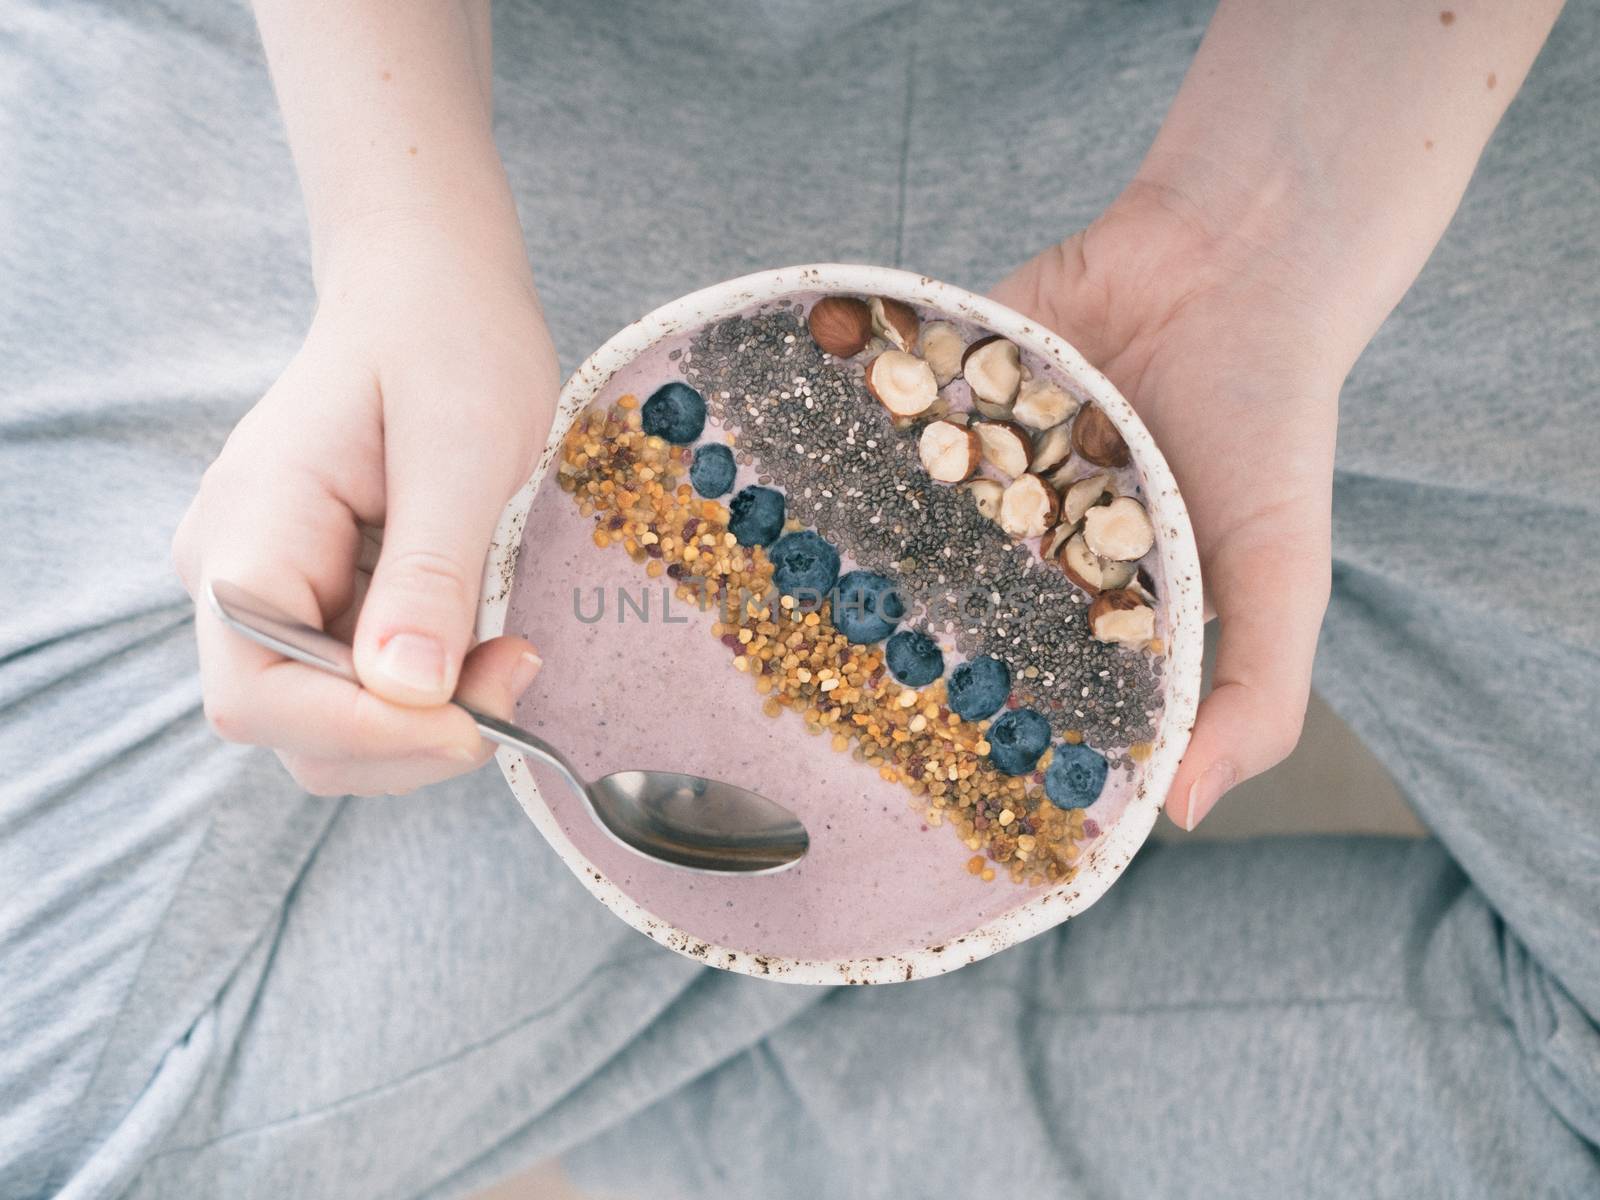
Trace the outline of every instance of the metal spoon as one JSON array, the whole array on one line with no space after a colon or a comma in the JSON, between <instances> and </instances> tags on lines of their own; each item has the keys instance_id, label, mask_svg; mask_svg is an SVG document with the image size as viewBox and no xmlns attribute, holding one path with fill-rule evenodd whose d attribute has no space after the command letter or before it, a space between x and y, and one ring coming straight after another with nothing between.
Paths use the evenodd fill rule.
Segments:
<instances>
[{"instance_id":1,"label":"metal spoon","mask_svg":"<svg viewBox=\"0 0 1600 1200\"><path fill-rule=\"evenodd\" d=\"M660 771L622 771L588 784L559 752L532 733L452 700L472 717L483 737L538 758L556 769L582 798L599 826L621 844L649 859L700 872L747 874L776 873L793 865L807 852L809 841L804 827L791 811L753 792L725 783L685 774ZM224 580L208 580L204 588L211 607L225 624L252 640L286 656L358 683L350 646L321 630L306 625L249 591Z\"/></svg>"}]
</instances>

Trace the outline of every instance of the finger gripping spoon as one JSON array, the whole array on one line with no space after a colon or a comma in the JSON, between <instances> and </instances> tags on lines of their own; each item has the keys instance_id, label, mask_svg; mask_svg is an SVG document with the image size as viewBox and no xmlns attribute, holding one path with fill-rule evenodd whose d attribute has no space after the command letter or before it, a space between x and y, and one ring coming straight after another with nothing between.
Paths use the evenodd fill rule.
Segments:
<instances>
[{"instance_id":1,"label":"finger gripping spoon","mask_svg":"<svg viewBox=\"0 0 1600 1200\"><path fill-rule=\"evenodd\" d=\"M788 809L752 791L698 776L666 771L620 771L588 783L558 750L528 731L451 699L472 717L483 737L538 759L555 769L583 800L596 823L617 842L644 857L684 869L718 874L760 874L780 872L800 861L810 842L802 822ZM299 621L270 602L231 582L214 578L203 585L210 607L224 624L250 639L290 658L360 684L350 646L322 630Z\"/></svg>"}]
</instances>

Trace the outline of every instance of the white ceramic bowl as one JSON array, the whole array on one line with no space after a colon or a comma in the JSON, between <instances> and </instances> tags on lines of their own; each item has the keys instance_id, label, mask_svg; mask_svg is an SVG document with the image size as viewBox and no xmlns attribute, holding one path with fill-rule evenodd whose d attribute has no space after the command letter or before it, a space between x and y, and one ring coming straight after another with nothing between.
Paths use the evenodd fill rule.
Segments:
<instances>
[{"instance_id":1,"label":"white ceramic bowl","mask_svg":"<svg viewBox=\"0 0 1600 1200\"><path fill-rule=\"evenodd\" d=\"M1158 537L1157 548L1166 586L1168 695L1138 789L1121 816L1086 853L1073 880L1032 894L1025 902L939 945L908 945L895 953L833 960L797 959L712 944L644 909L577 848L545 804L522 756L502 747L497 759L517 799L541 832L592 894L642 934L702 962L747 974L798 983L823 984L896 982L936 975L977 960L1044 931L1083 911L1104 893L1148 836L1188 741L1198 702L1203 626L1199 567L1190 522L1168 465L1140 419L1115 387L1066 341L1007 307L949 284L904 271L867 265L816 264L763 271L711 286L664 305L626 327L593 353L563 386L548 446L529 480L505 506L486 564L476 631L480 640L503 634L524 527L534 495L573 418L597 396L614 373L661 340L785 295L821 291L888 296L978 322L1052 362L1109 416L1127 442Z\"/></svg>"}]
</instances>

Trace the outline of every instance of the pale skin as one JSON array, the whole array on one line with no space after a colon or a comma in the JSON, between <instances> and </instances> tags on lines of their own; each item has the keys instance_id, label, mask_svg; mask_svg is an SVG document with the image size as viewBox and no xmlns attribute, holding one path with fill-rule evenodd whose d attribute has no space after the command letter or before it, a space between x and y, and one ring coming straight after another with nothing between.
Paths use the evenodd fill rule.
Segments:
<instances>
[{"instance_id":1,"label":"pale skin","mask_svg":"<svg viewBox=\"0 0 1600 1200\"><path fill-rule=\"evenodd\" d=\"M471 645L479 575L498 511L529 473L548 432L559 379L506 179L490 135L491 80L488 0L356 0L336 7L299 0L257 0L257 14L307 202L319 305L305 344L277 384L233 431L175 535L173 560L192 596L206 577L232 578L354 641L360 687L285 660L234 637L200 604L196 618L207 718L224 739L272 746L296 780L314 794L400 794L484 764L493 750L448 698L455 691L504 717L538 670L535 648L512 635ZM1483 148L1560 12L1557 0L1504 5L1373 1L1222 0L1190 71L1134 181L1099 219L1016 269L992 294L1063 333L1121 388L1161 444L1191 510L1205 579L1207 614L1221 623L1216 677L1165 805L1175 822L1192 829L1229 787L1280 762L1298 741L1329 584L1331 484L1339 389L1355 359L1417 275L1452 216ZM376 566L362 526L384 529Z\"/></svg>"}]
</instances>

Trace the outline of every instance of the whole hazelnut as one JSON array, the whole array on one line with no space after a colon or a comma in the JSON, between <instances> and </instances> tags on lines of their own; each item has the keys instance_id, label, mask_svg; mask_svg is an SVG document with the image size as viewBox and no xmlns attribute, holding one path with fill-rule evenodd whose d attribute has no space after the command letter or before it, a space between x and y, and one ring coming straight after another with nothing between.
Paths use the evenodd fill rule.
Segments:
<instances>
[{"instance_id":1,"label":"whole hazelnut","mask_svg":"<svg viewBox=\"0 0 1600 1200\"><path fill-rule=\"evenodd\" d=\"M827 353L842 358L852 357L866 347L873 334L871 313L865 301L848 296L830 296L817 301L813 306L808 317L808 328L818 346Z\"/></svg>"}]
</instances>

